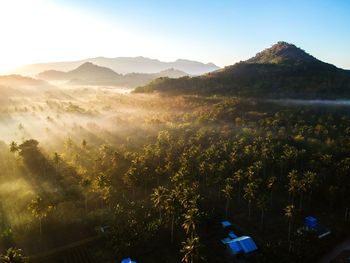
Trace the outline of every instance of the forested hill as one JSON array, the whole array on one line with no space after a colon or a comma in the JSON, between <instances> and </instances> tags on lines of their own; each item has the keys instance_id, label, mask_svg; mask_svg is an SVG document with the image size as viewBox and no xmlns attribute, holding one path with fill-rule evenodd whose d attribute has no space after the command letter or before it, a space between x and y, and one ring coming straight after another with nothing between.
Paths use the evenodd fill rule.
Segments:
<instances>
[{"instance_id":1,"label":"forested hill","mask_svg":"<svg viewBox=\"0 0 350 263\"><path fill-rule=\"evenodd\" d=\"M136 88L135 92L160 92L170 94L198 94L211 95L215 94L226 95L235 95L249 97L290 98L350 98L350 72L319 60L292 44L284 42L279 42L270 48L266 49L259 53L254 57L247 60L208 74L197 77L185 77L178 79L171 79L165 78L157 79L145 86Z\"/></svg>"}]
</instances>

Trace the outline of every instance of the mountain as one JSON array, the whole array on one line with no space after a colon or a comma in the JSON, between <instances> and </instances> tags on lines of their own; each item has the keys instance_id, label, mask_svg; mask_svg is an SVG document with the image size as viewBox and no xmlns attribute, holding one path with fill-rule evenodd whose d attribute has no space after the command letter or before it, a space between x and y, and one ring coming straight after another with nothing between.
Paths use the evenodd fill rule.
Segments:
<instances>
[{"instance_id":1,"label":"mountain","mask_svg":"<svg viewBox=\"0 0 350 263\"><path fill-rule=\"evenodd\" d=\"M23 97L26 101L29 98L37 97L54 98L66 98L68 97L55 87L45 81L22 76L18 75L8 75L4 76L0 76L0 90L1 94L0 101L0 105L3 106L7 104L12 104L13 100L17 100Z\"/></svg>"},{"instance_id":2,"label":"mountain","mask_svg":"<svg viewBox=\"0 0 350 263\"><path fill-rule=\"evenodd\" d=\"M14 75L0 75L0 85L4 87L23 86L29 87L36 86L49 86L49 84L45 81L19 75Z\"/></svg>"},{"instance_id":3,"label":"mountain","mask_svg":"<svg viewBox=\"0 0 350 263\"><path fill-rule=\"evenodd\" d=\"M156 73L152 74L138 73L131 73L123 75L119 74L112 70L106 67L102 67L94 64L90 62L86 62L71 71L66 72L54 70L50 70L42 72L38 74L38 78L49 81L64 81L70 84L83 85L103 85L120 86L132 88L142 85L144 85L153 80L157 78L163 77L178 78L188 75L184 72L173 69L169 69Z\"/></svg>"},{"instance_id":4,"label":"mountain","mask_svg":"<svg viewBox=\"0 0 350 263\"><path fill-rule=\"evenodd\" d=\"M146 73L151 74L166 70L170 68L185 72L191 75L200 75L217 70L219 67L212 63L205 64L200 62L188 60L180 59L173 62L164 62L154 59L142 57L118 57L114 58L98 57L96 58L92 58L76 61L43 63L27 65L15 70L11 73L34 76L41 72L50 70L63 71L70 71L87 62L90 62L96 65L109 68L114 71L121 74L136 73Z\"/></svg>"},{"instance_id":5,"label":"mountain","mask_svg":"<svg viewBox=\"0 0 350 263\"><path fill-rule=\"evenodd\" d=\"M262 51L257 54L252 58L249 59L245 62L255 64L253 63L260 64L272 64L289 63L320 62L314 57L292 44L285 42L281 41L269 48Z\"/></svg>"},{"instance_id":6,"label":"mountain","mask_svg":"<svg viewBox=\"0 0 350 263\"><path fill-rule=\"evenodd\" d=\"M350 76L348 72L333 65L320 61L294 45L284 42L278 42L270 48L264 50L252 58L225 68L199 77L172 79L162 78L154 81L145 86L137 88L134 92L152 92L156 91L171 94L200 94L211 95L215 94L254 97L283 98L340 98L345 97L350 98Z\"/></svg>"},{"instance_id":7,"label":"mountain","mask_svg":"<svg viewBox=\"0 0 350 263\"><path fill-rule=\"evenodd\" d=\"M45 71L38 74L38 78L43 79L49 81L55 80L68 81L82 81L86 83L92 84L108 85L112 83L118 82L123 76L106 67L101 67L94 64L90 62L86 62L71 71L65 72L53 70Z\"/></svg>"}]
</instances>

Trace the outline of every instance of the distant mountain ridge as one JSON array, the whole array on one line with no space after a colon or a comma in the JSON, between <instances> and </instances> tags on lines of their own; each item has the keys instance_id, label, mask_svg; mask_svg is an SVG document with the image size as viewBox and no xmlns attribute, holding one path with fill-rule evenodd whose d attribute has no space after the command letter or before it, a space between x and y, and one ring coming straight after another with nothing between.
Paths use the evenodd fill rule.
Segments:
<instances>
[{"instance_id":1,"label":"distant mountain ridge","mask_svg":"<svg viewBox=\"0 0 350 263\"><path fill-rule=\"evenodd\" d=\"M138 73L130 73L125 75L117 73L109 68L96 65L90 62L86 62L74 69L66 72L54 70L50 70L42 72L37 75L38 78L48 81L64 81L69 84L94 85L103 85L120 86L129 88L133 88L142 85L144 85L153 80L157 78L164 77L177 78L187 76L189 75L184 72L173 69L169 69L156 73L152 74Z\"/></svg>"},{"instance_id":2,"label":"distant mountain ridge","mask_svg":"<svg viewBox=\"0 0 350 263\"><path fill-rule=\"evenodd\" d=\"M76 61L59 62L45 63L41 63L23 66L23 67L13 70L11 73L34 76L44 71L50 70L65 71L70 71L87 62L89 62L102 67L106 67L120 74L137 73L146 73L151 74L160 72L171 68L185 72L190 75L200 75L217 70L219 67L212 63L207 63L207 64L195 61L181 59L171 62L163 62L156 59L152 59L143 57L118 57L114 58L99 57L95 58L92 58Z\"/></svg>"},{"instance_id":3,"label":"distant mountain ridge","mask_svg":"<svg viewBox=\"0 0 350 263\"><path fill-rule=\"evenodd\" d=\"M158 79L143 87L136 88L135 92L160 92L170 94L202 94L211 95L215 94L254 97L283 98L350 98L350 72L319 60L292 44L280 41L271 47L260 52L255 56L247 60L202 76L189 78L189 77L180 78L175 80L166 78Z\"/></svg>"}]
</instances>

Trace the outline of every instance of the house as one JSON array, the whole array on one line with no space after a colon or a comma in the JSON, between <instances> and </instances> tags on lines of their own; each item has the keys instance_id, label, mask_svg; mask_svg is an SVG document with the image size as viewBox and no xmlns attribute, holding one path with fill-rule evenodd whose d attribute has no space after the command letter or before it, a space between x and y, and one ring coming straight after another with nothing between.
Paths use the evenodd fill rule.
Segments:
<instances>
[{"instance_id":1,"label":"house","mask_svg":"<svg viewBox=\"0 0 350 263\"><path fill-rule=\"evenodd\" d=\"M123 263L136 263L136 262L131 260L130 258L125 258L127 259L124 259L120 262Z\"/></svg>"},{"instance_id":2,"label":"house","mask_svg":"<svg viewBox=\"0 0 350 263\"><path fill-rule=\"evenodd\" d=\"M231 240L231 242L227 243L229 250L231 253L232 254L237 254L241 253L245 254L249 254L257 250L257 247L255 243L251 237L247 236L242 236Z\"/></svg>"},{"instance_id":3,"label":"house","mask_svg":"<svg viewBox=\"0 0 350 263\"><path fill-rule=\"evenodd\" d=\"M324 226L319 224L316 218L312 216L309 216L305 218L304 222L304 226L303 228L308 231L314 231L316 232L319 239L320 239L331 234L331 233L330 229L329 229Z\"/></svg>"},{"instance_id":4,"label":"house","mask_svg":"<svg viewBox=\"0 0 350 263\"><path fill-rule=\"evenodd\" d=\"M223 228L227 228L233 225L228 221L222 221L221 224L223 227Z\"/></svg>"},{"instance_id":5,"label":"house","mask_svg":"<svg viewBox=\"0 0 350 263\"><path fill-rule=\"evenodd\" d=\"M221 223L222 227L226 230L226 234L229 236L221 240L221 243L226 246L227 249L230 255L238 255L242 254L246 255L251 253L257 250L257 247L254 241L251 237L247 236L243 236L239 237L232 231L232 226L231 222L227 221L222 221Z\"/></svg>"}]
</instances>

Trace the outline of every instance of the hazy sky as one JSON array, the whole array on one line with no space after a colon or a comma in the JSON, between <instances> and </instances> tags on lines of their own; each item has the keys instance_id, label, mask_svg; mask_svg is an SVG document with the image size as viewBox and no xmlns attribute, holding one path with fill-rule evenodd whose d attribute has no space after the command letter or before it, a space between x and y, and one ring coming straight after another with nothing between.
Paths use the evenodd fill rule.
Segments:
<instances>
[{"instance_id":1,"label":"hazy sky","mask_svg":"<svg viewBox=\"0 0 350 263\"><path fill-rule=\"evenodd\" d=\"M39 62L70 60L101 56L113 57L122 56L144 56L167 61L183 58L215 63L221 66L228 65L247 58L281 40L293 43L320 59L338 66L350 69L350 0L295 0L291 1L273 0L207 0L158 0L115 0L111 1L93 0L0 0L0 71L23 64Z\"/></svg>"}]
</instances>

